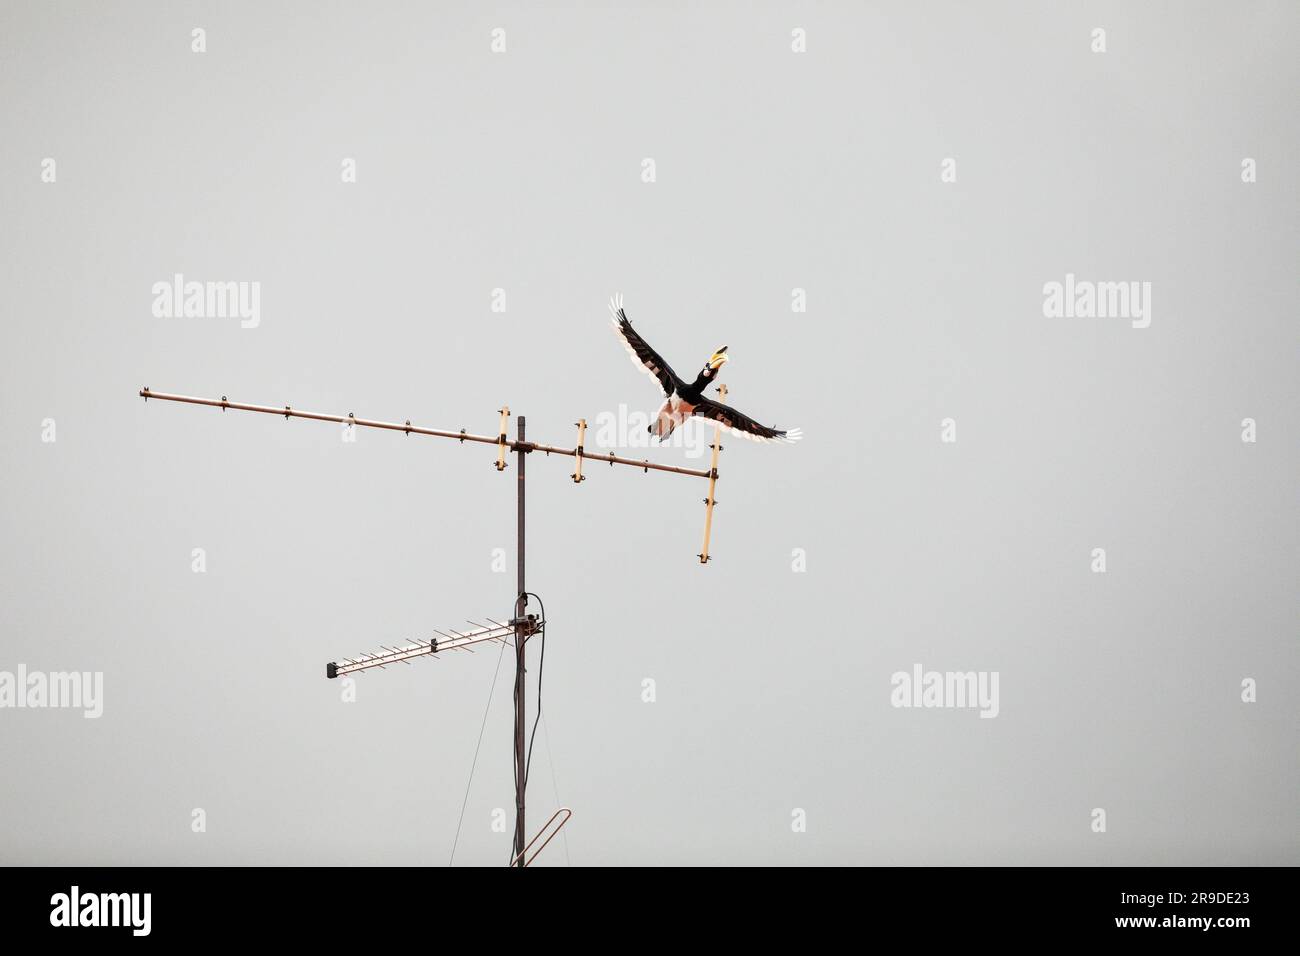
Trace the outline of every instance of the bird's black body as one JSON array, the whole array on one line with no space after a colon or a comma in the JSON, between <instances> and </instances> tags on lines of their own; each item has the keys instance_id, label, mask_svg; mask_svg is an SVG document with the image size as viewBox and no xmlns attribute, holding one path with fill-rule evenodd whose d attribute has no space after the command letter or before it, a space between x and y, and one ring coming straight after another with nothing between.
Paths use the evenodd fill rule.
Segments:
<instances>
[{"instance_id":1,"label":"bird's black body","mask_svg":"<svg viewBox=\"0 0 1300 956\"><path fill-rule=\"evenodd\" d=\"M713 378L702 371L691 384L679 383L676 389L677 394L685 401L692 405L699 405L705 400L704 391Z\"/></svg>"},{"instance_id":2,"label":"bird's black body","mask_svg":"<svg viewBox=\"0 0 1300 956\"><path fill-rule=\"evenodd\" d=\"M614 330L635 362L658 383L666 398L649 430L662 441L668 437L677 425L692 415L714 421L736 434L759 442L775 441L794 442L802 436L798 429L782 430L766 426L728 406L705 397L705 389L716 381L719 371L728 359L726 345L713 354L692 382L688 383L681 379L658 353L634 330L623 309L620 297L610 302Z\"/></svg>"}]
</instances>

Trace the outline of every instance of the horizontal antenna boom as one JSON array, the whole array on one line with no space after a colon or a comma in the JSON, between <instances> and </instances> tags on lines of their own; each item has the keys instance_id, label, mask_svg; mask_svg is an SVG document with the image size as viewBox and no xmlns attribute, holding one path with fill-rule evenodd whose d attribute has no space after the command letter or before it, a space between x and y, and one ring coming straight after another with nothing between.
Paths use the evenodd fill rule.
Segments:
<instances>
[{"instance_id":1,"label":"horizontal antenna boom","mask_svg":"<svg viewBox=\"0 0 1300 956\"><path fill-rule=\"evenodd\" d=\"M578 450L522 441L502 440L502 436L489 436L435 429L413 425L409 422L397 423L297 410L290 406L278 407L232 402L223 397L218 400L158 392L143 387L138 394L143 398L236 410L278 415L287 418L299 418L438 437L496 445L511 451L539 452L576 457ZM661 464L644 460L629 459L609 454L596 454L584 450L581 454L583 460L638 467L646 471L652 470L704 478L710 478L710 471Z\"/></svg>"}]
</instances>

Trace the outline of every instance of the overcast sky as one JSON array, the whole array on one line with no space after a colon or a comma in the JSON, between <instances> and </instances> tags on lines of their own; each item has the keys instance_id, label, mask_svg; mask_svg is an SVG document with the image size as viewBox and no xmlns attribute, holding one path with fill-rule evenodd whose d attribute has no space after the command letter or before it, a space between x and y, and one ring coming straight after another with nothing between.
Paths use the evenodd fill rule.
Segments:
<instances>
[{"instance_id":1,"label":"overcast sky","mask_svg":"<svg viewBox=\"0 0 1300 956\"><path fill-rule=\"evenodd\" d=\"M499 476L492 448L371 430L345 442L337 425L139 400L139 387L495 435L501 404L526 415L532 439L571 446L577 420L623 424L660 400L608 330L607 298L620 291L637 330L686 376L725 343L730 403L766 423L804 429L798 446L764 446L724 437L710 564L700 566L704 481L593 465L575 486L571 459L529 459L529 588L544 599L550 625L527 829L564 804L575 817L538 863L1004 863L1297 864L1297 356L1296 5L1288 3L702 4L118 4L7 2L0 11L0 262L4 283L0 391L8 425L0 515L0 672L101 674L101 717L73 708L0 707L0 861L11 863L448 863L465 801L456 865L503 863L509 854L511 661L492 647L329 682L325 662L509 612L514 593L514 468ZM896 706L915 670L996 678L996 717L941 688L931 707ZM159 306L156 283L237 283L256 312L196 315ZM1049 287L1113 292L1116 309L1051 314ZM700 468L707 429L688 447L606 449ZM534 713L540 648L532 649L528 712ZM486 707L479 766L465 792Z\"/></svg>"}]
</instances>

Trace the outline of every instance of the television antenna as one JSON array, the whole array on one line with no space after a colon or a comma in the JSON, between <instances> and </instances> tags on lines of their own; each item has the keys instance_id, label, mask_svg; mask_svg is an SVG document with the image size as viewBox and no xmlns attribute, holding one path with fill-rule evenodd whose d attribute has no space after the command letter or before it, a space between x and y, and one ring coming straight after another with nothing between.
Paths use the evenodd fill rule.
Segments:
<instances>
[{"instance_id":1,"label":"television antenna","mask_svg":"<svg viewBox=\"0 0 1300 956\"><path fill-rule=\"evenodd\" d=\"M527 441L524 415L516 416L516 439L508 439L509 406L499 408L500 424L496 437L413 425L409 419L400 423L305 411L286 405L282 407L231 402L224 395L215 399L152 391L147 385L137 393L144 399L233 410L336 423L352 428L364 427L496 446L496 471L506 471L508 454L516 455L517 493L517 584L512 617L507 621L470 622L472 630L434 630L435 636L366 654L327 663L326 677L332 679L455 650L471 651L474 644L493 642L513 645L515 652L513 747L516 815L510 865L522 868L530 864L573 815L568 807L560 807L531 841L526 841L525 812L529 751L525 722L526 651L529 639L545 632L544 604L538 599L540 614L529 613L525 574L525 495L526 457L533 452L575 458L575 469L570 477L576 486L588 478L583 473L584 462L599 462L660 472L708 480L702 550L697 556L701 564L708 564L722 426L715 426L710 469L702 470L585 451L586 420L577 421L577 443L572 449ZM528 853L543 834L548 834L539 848ZM721 397L726 398L726 384L718 386Z\"/></svg>"}]
</instances>

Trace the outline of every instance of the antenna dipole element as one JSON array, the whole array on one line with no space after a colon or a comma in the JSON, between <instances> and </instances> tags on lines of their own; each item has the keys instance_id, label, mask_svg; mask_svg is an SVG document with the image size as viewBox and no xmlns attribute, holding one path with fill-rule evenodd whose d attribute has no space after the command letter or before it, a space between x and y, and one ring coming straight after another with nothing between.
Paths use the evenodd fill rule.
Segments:
<instances>
[{"instance_id":1,"label":"antenna dipole element","mask_svg":"<svg viewBox=\"0 0 1300 956\"><path fill-rule=\"evenodd\" d=\"M580 419L576 424L578 431L577 442L575 450L575 457L576 461L575 472L571 476L572 480L577 484L586 479L582 472L582 467L584 455L584 438L587 425L585 419Z\"/></svg>"},{"instance_id":2,"label":"antenna dipole element","mask_svg":"<svg viewBox=\"0 0 1300 956\"><path fill-rule=\"evenodd\" d=\"M718 475L718 461L721 448L720 438L722 429L720 424L715 427L715 434L712 446L711 466L708 475L708 489L707 496L704 500L706 507L706 515L702 551L698 556L701 564L707 564L710 558L709 549L712 516L715 503L715 488ZM728 389L725 383L720 385L718 390L721 399L725 401Z\"/></svg>"},{"instance_id":3,"label":"antenna dipole element","mask_svg":"<svg viewBox=\"0 0 1300 956\"><path fill-rule=\"evenodd\" d=\"M508 406L503 406L499 411L501 416L498 441L498 457L495 467L499 472L505 470L506 466L505 457L507 447L508 439L506 431L507 422L510 415L510 411Z\"/></svg>"},{"instance_id":4,"label":"antenna dipole element","mask_svg":"<svg viewBox=\"0 0 1300 956\"><path fill-rule=\"evenodd\" d=\"M560 807L552 816L532 840L512 859L511 866L529 866L559 832L573 815L572 810L567 807ZM524 856L544 834L548 834L541 846L524 860ZM552 828L558 818L559 823Z\"/></svg>"}]
</instances>

